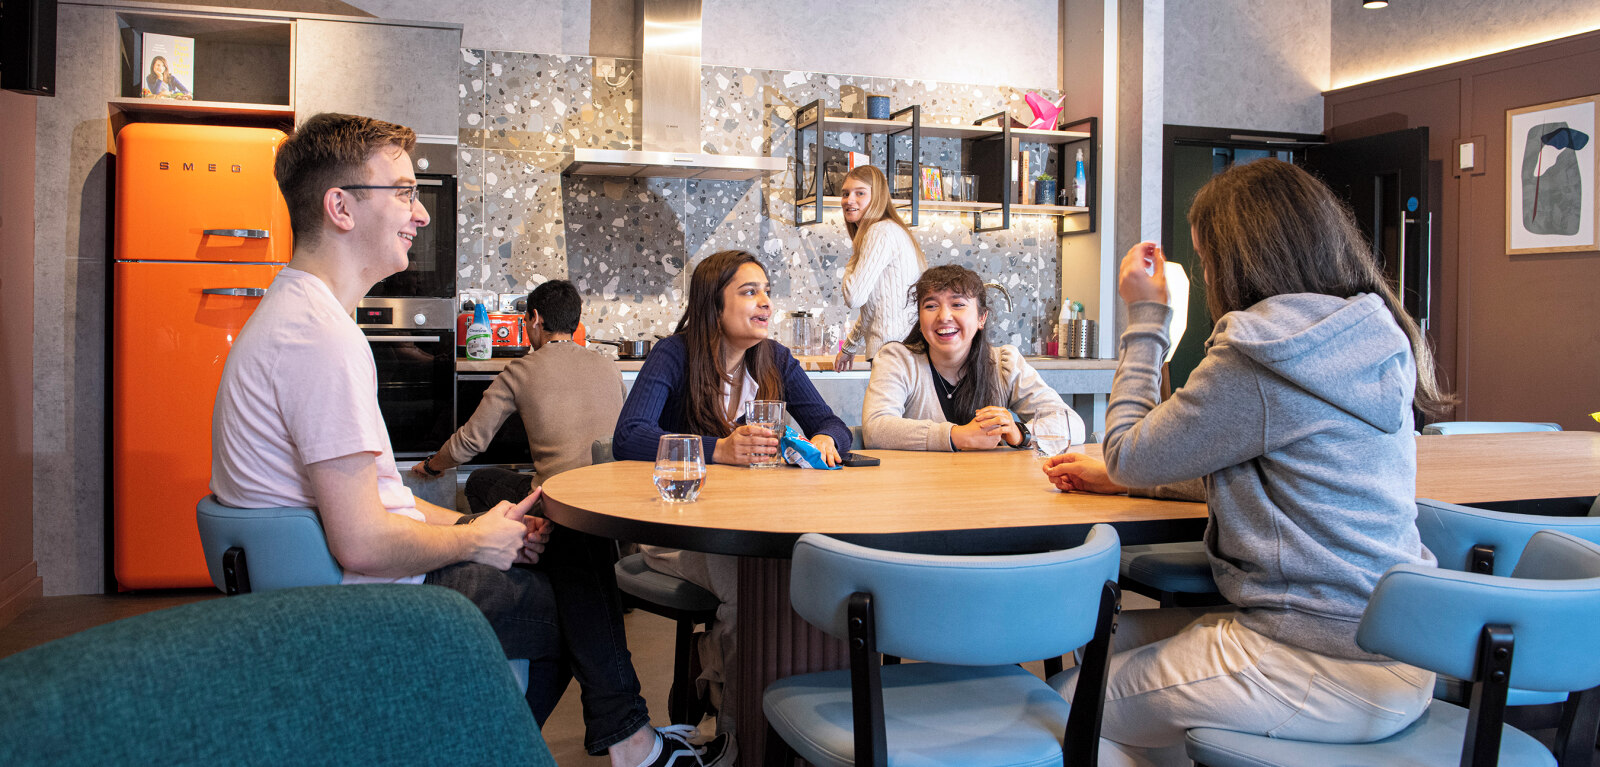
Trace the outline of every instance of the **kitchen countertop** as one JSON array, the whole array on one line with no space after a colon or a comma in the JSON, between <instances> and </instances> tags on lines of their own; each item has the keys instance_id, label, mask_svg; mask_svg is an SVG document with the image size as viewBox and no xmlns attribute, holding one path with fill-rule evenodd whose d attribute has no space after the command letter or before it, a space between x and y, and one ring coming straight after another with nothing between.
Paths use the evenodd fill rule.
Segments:
<instances>
[{"instance_id":1,"label":"kitchen countertop","mask_svg":"<svg viewBox=\"0 0 1600 767\"><path fill-rule=\"evenodd\" d=\"M1118 361L1114 359L1076 359L1053 357L1029 356L1027 360L1035 368L1041 370L1115 370ZM513 358L492 358L488 360L476 360L465 358L457 358L456 367L458 373L499 373ZM795 357L808 372L833 372L833 355L820 356L801 356ZM643 360L618 360L616 364L622 372L637 372L643 364ZM858 359L850 372L870 370L870 363Z\"/></svg>"}]
</instances>

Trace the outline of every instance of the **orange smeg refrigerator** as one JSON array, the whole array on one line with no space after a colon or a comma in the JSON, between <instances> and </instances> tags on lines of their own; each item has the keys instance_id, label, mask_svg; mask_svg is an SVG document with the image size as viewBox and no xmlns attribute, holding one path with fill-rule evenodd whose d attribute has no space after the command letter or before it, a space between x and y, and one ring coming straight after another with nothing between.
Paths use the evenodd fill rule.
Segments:
<instances>
[{"instance_id":1,"label":"orange smeg refrigerator","mask_svg":"<svg viewBox=\"0 0 1600 767\"><path fill-rule=\"evenodd\" d=\"M272 174L276 153L286 134L271 129L138 123L125 126L117 136L110 372L111 494L114 572L120 590L209 586L195 518L195 503L209 492L212 410L224 363L232 342L292 252L288 211Z\"/></svg>"}]
</instances>

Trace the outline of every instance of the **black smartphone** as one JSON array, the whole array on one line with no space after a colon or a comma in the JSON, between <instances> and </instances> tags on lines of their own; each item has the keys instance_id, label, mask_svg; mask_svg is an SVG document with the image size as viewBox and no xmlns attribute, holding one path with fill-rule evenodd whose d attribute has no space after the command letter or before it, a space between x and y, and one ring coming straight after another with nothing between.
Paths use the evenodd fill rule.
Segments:
<instances>
[{"instance_id":1,"label":"black smartphone","mask_svg":"<svg viewBox=\"0 0 1600 767\"><path fill-rule=\"evenodd\" d=\"M841 457L841 465L848 467L859 467L878 466L880 463L880 459L852 452L848 452Z\"/></svg>"}]
</instances>

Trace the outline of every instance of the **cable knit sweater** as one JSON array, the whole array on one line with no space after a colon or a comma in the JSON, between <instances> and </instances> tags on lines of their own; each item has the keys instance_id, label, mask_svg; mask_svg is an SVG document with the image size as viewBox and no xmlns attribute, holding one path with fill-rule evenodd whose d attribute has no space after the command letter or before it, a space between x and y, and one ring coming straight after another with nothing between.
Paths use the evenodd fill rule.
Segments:
<instances>
[{"instance_id":1,"label":"cable knit sweater","mask_svg":"<svg viewBox=\"0 0 1600 767\"><path fill-rule=\"evenodd\" d=\"M881 220L871 226L863 239L862 251L854 267L843 276L842 297L849 308L862 310L846 339L843 349L872 359L885 342L903 340L915 322L916 313L911 304L910 291L921 273L915 246L909 234L892 221Z\"/></svg>"}]
</instances>

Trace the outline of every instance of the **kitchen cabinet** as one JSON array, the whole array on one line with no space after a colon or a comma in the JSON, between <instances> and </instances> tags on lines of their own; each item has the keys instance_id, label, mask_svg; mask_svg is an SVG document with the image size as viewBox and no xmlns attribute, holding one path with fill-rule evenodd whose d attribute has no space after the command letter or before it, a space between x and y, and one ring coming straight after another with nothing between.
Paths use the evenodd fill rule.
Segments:
<instances>
[{"instance_id":1,"label":"kitchen cabinet","mask_svg":"<svg viewBox=\"0 0 1600 767\"><path fill-rule=\"evenodd\" d=\"M300 19L296 24L294 74L297 123L319 112L331 111L363 115L405 125L422 135L456 136L459 128L457 85L461 37L460 27L421 26L398 23L370 23Z\"/></svg>"},{"instance_id":2,"label":"kitchen cabinet","mask_svg":"<svg viewBox=\"0 0 1600 767\"><path fill-rule=\"evenodd\" d=\"M124 121L191 121L288 127L320 112L330 111L364 115L409 126L420 135L448 137L453 145L458 129L457 75L461 41L460 26L370 19L306 18L298 14L274 12L154 11L118 9L114 14L120 41L120 76L109 106ZM146 74L139 51L144 33L183 36L194 40L193 99L140 98L140 84Z\"/></svg>"},{"instance_id":3,"label":"kitchen cabinet","mask_svg":"<svg viewBox=\"0 0 1600 767\"><path fill-rule=\"evenodd\" d=\"M839 206L839 197L817 193L827 188L813 180L825 178L825 151L807 151L809 145L824 146L827 134L845 132L887 136L884 172L894 186L896 164L902 147L909 141L911 195L895 199L896 207L909 212L908 224L917 226L921 210L971 212L975 232L1009 229L1012 214L1039 214L1059 217L1058 235L1094 232L1099 138L1098 118L1090 117L1064 124L1061 130L1038 130L1012 127L1005 111L982 118L969 125L927 124L922 121L920 105L909 106L882 120L829 116L822 100L816 100L798 109L793 155L796 159L795 224L808 225L822 221L822 208ZM1018 204L1015 160L1024 146L1046 158L1045 167L1053 167L1059 183L1070 185L1074 169L1074 149L1083 148L1088 197L1084 206ZM938 201L925 199L919 192L922 174L921 143L924 138L955 138L961 142L964 170L978 174L979 183L976 201ZM963 168L940 168L943 174Z\"/></svg>"},{"instance_id":4,"label":"kitchen cabinet","mask_svg":"<svg viewBox=\"0 0 1600 767\"><path fill-rule=\"evenodd\" d=\"M116 96L111 99L111 108L132 119L154 120L216 116L288 119L294 111L291 77L295 27L291 19L219 14L119 11L115 15L120 45L121 71ZM141 52L145 34L169 35L193 39L192 74L185 85L192 99L141 98L141 84L147 74Z\"/></svg>"}]
</instances>

